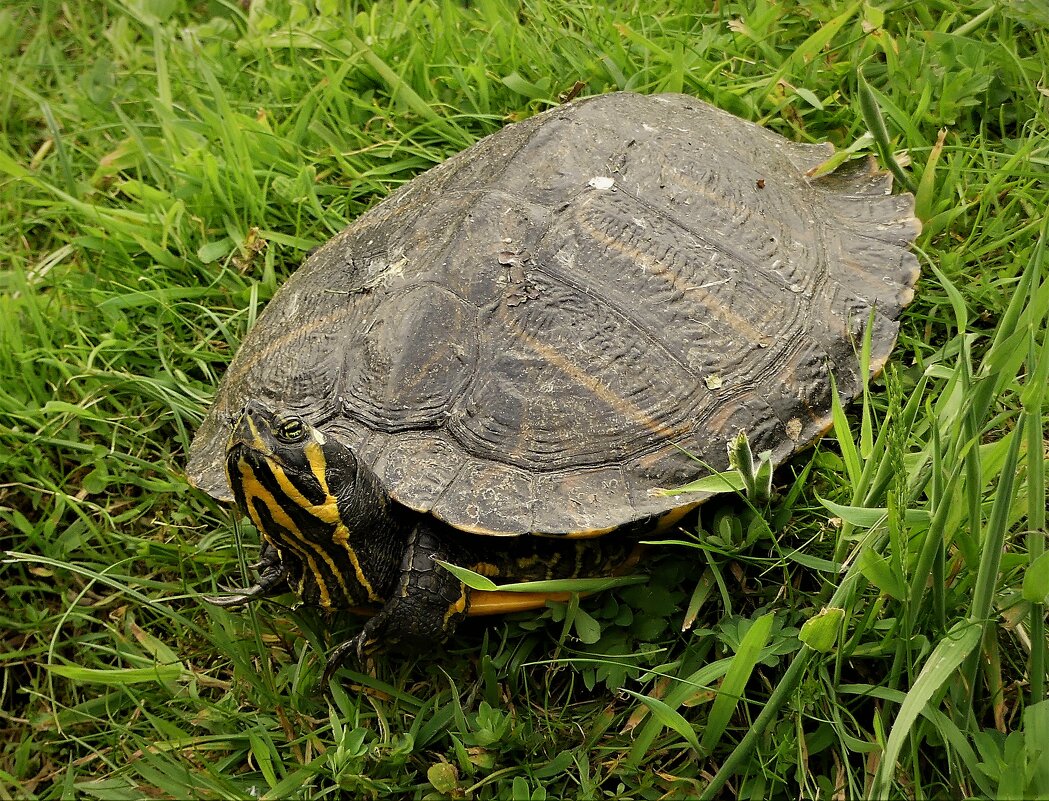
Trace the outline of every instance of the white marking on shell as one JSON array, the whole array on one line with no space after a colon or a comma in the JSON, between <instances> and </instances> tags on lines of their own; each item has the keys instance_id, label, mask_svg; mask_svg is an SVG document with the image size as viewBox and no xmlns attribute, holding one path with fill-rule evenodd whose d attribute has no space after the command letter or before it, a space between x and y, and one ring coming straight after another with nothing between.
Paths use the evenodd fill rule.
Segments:
<instances>
[{"instance_id":1,"label":"white marking on shell","mask_svg":"<svg viewBox=\"0 0 1049 801\"><path fill-rule=\"evenodd\" d=\"M408 264L408 259L402 255L395 261L389 261L379 258L369 258L365 265L365 275L363 283L363 289L373 289L379 287L389 287L396 281L403 278L405 268Z\"/></svg>"},{"instance_id":2,"label":"white marking on shell","mask_svg":"<svg viewBox=\"0 0 1049 801\"><path fill-rule=\"evenodd\" d=\"M686 290L701 290L728 283L732 280L729 276L719 280L707 282L697 286L686 287Z\"/></svg>"},{"instance_id":3,"label":"white marking on shell","mask_svg":"<svg viewBox=\"0 0 1049 801\"><path fill-rule=\"evenodd\" d=\"M596 176L589 180L587 185L592 188L601 190L610 189L614 186L614 179L606 176Z\"/></svg>"}]
</instances>

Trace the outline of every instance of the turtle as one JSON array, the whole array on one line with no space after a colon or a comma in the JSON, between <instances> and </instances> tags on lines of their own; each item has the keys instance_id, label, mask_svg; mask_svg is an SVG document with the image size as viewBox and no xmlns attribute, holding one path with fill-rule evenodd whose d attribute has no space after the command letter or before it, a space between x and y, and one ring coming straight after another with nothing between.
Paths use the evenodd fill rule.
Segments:
<instances>
[{"instance_id":1,"label":"turtle","mask_svg":"<svg viewBox=\"0 0 1049 801\"><path fill-rule=\"evenodd\" d=\"M188 452L189 482L247 515L259 531L262 549L253 586L211 600L231 607L290 590L306 603L334 611L365 606L377 609L356 635L329 653L326 677L349 655L364 660L384 648L421 653L446 640L464 616L506 609L505 598L472 591L446 565L460 565L499 581L609 574L636 556L637 533L673 523L707 495L657 492L727 468L727 445L741 432L776 465L815 441L830 425L833 393L851 401L863 386L858 351L867 337L871 372L882 369L896 341L901 310L911 301L920 269L909 247L920 230L911 194L891 194L892 179L868 157L822 175L833 145L797 143L689 95L616 92L569 102L503 128L408 182L310 255L274 295L233 358Z\"/></svg>"}]
</instances>

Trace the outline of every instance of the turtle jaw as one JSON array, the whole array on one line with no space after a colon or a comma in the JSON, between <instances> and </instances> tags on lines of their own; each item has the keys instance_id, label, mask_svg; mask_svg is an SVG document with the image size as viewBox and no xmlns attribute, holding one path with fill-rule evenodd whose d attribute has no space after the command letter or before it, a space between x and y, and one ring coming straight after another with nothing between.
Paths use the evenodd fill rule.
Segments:
<instances>
[{"instance_id":1,"label":"turtle jaw","mask_svg":"<svg viewBox=\"0 0 1049 801\"><path fill-rule=\"evenodd\" d=\"M225 470L228 482L233 492L235 502L243 512L248 513L243 484L245 469L256 470L263 469L269 461L280 462L263 437L258 425L254 419L250 407L246 407L236 420L227 442L225 453Z\"/></svg>"}]
</instances>

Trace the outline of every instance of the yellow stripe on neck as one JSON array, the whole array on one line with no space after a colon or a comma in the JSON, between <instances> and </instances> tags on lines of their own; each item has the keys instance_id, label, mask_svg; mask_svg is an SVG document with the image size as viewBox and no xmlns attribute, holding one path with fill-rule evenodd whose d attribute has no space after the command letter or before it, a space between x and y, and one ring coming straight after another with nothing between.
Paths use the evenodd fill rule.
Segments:
<instances>
[{"instance_id":1,"label":"yellow stripe on neck","mask_svg":"<svg viewBox=\"0 0 1049 801\"><path fill-rule=\"evenodd\" d=\"M308 500L295 484L290 480L284 470L271 462L271 469L281 489L288 498L305 511L327 524L338 524L340 520L337 502L328 487L325 474L326 465L321 447L316 443L310 442L304 449L313 475L318 480L326 499L319 504L315 504Z\"/></svg>"},{"instance_id":2,"label":"yellow stripe on neck","mask_svg":"<svg viewBox=\"0 0 1049 801\"><path fill-rule=\"evenodd\" d=\"M382 603L383 599L376 593L363 571L356 553L349 540L350 532L347 526L341 522L337 524L332 540L344 548L353 567L357 581L366 592L370 601Z\"/></svg>"},{"instance_id":3,"label":"yellow stripe on neck","mask_svg":"<svg viewBox=\"0 0 1049 801\"><path fill-rule=\"evenodd\" d=\"M251 466L242 458L238 465L248 513L260 531L264 532L265 528L254 507L253 500L258 499L265 505L274 521L288 532L297 542L280 541L297 552L306 563L318 584L320 605L327 609L332 608L331 595L315 557L319 557L326 565L341 587L344 599L350 600L351 596L341 573L328 553L320 546L305 537L268 487L259 480ZM271 462L271 470L282 490L291 483L281 469ZM310 504L302 507L309 512ZM298 503L293 496L289 495L292 500ZM269 533L270 539L276 539Z\"/></svg>"}]
</instances>

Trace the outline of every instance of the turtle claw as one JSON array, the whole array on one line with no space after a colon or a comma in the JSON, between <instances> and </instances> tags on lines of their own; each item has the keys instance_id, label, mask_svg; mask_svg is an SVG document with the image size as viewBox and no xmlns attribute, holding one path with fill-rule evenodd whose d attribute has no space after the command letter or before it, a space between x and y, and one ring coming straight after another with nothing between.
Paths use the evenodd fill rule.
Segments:
<instances>
[{"instance_id":1,"label":"turtle claw","mask_svg":"<svg viewBox=\"0 0 1049 801\"><path fill-rule=\"evenodd\" d=\"M242 606L264 597L280 594L288 589L286 573L275 550L268 545L263 548L260 560L249 568L259 571L258 580L248 588L240 589L219 586L225 595L203 596L203 600L210 604L226 608Z\"/></svg>"},{"instance_id":2,"label":"turtle claw","mask_svg":"<svg viewBox=\"0 0 1049 801\"><path fill-rule=\"evenodd\" d=\"M233 588L219 587L226 594L220 595L212 595L202 596L203 600L209 604L225 608L230 608L245 605L268 594L268 589L260 584L256 584L241 591Z\"/></svg>"},{"instance_id":3,"label":"turtle claw","mask_svg":"<svg viewBox=\"0 0 1049 801\"><path fill-rule=\"evenodd\" d=\"M268 541L263 544L257 561L248 565L249 569L257 571L264 574L268 571L274 569L281 570L281 557L275 548Z\"/></svg>"},{"instance_id":4,"label":"turtle claw","mask_svg":"<svg viewBox=\"0 0 1049 801\"><path fill-rule=\"evenodd\" d=\"M367 667L370 662L370 656L375 651L378 641L368 636L367 626L361 633L349 640L342 643L334 648L327 659L321 680L321 686L326 688L336 672L348 659L353 658L359 665Z\"/></svg>"}]
</instances>

